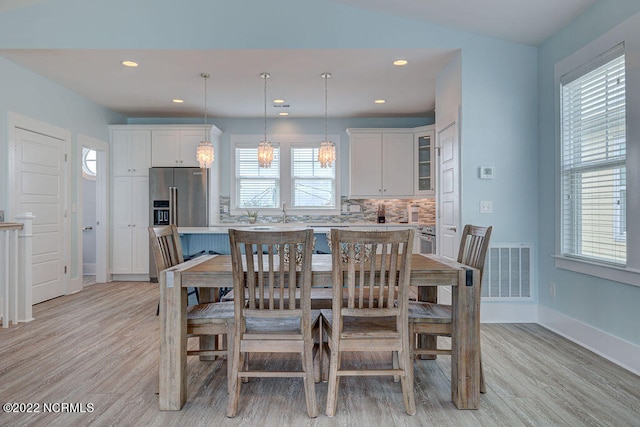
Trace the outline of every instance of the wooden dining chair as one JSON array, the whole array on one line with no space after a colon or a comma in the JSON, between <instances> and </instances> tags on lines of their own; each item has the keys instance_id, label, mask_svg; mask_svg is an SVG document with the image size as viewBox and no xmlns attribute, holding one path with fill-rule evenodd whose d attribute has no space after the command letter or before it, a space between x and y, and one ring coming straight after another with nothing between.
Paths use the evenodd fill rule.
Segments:
<instances>
[{"instance_id":1,"label":"wooden dining chair","mask_svg":"<svg viewBox=\"0 0 640 427\"><path fill-rule=\"evenodd\" d=\"M414 415L416 411L413 387L413 372L411 368L407 314L414 229L394 231L355 231L331 229L333 298L331 310L322 310L323 335L326 335L330 354L326 414L330 417L335 415L338 397L339 376L400 376L405 409L409 415ZM372 368L368 369L342 368L341 361L343 352L387 352L396 358L397 363L391 358L389 369ZM371 245L371 257L366 259L356 255L367 245ZM346 257L341 253L346 245Z\"/></svg>"},{"instance_id":2,"label":"wooden dining chair","mask_svg":"<svg viewBox=\"0 0 640 427\"><path fill-rule=\"evenodd\" d=\"M230 371L230 361L226 337L233 321L233 303L227 302L217 303L213 302L187 306L187 336L200 338L200 345L204 343L203 337L214 336L213 342L209 341L208 347L218 347L216 348L202 348L187 351L187 356L198 355L201 359L227 356L227 370ZM176 225L149 227L149 232L158 272L174 266L183 262L182 250L179 236Z\"/></svg>"},{"instance_id":3,"label":"wooden dining chair","mask_svg":"<svg viewBox=\"0 0 640 427\"><path fill-rule=\"evenodd\" d=\"M419 344L419 333L431 336L452 336L452 307L448 305L416 301L410 301L409 306L409 320L410 338L412 345L412 360L417 355L426 355L451 354L451 349L437 348L437 340L433 341L435 348L421 348ZM479 270L479 282L481 284L486 255L491 237L492 227L482 227L466 224L463 231L459 248L457 262ZM482 360L480 356L480 393L486 393L486 387L482 365ZM480 298L478 298L476 313L480 314ZM480 348L477 348L478 354L480 354Z\"/></svg>"},{"instance_id":4,"label":"wooden dining chair","mask_svg":"<svg viewBox=\"0 0 640 427\"><path fill-rule=\"evenodd\" d=\"M320 310L311 310L311 265L313 233L312 229L287 231L245 231L230 229L229 234L233 271L234 304L235 322L227 417L235 417L238 411L240 392L243 379L253 377L298 377L303 379L305 390L307 414L314 419L318 413L315 390L314 359L314 342L320 335ZM289 371L257 369L251 369L248 353L297 353L301 355L302 369ZM288 264L278 254L285 254L285 245L291 254L299 247L299 257L290 257Z\"/></svg>"}]
</instances>

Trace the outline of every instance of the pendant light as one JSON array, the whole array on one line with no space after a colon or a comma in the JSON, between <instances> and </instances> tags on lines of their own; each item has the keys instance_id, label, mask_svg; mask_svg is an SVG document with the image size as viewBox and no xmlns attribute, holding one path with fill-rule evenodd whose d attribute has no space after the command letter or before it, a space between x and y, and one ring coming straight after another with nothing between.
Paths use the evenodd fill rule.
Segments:
<instances>
[{"instance_id":1,"label":"pendant light","mask_svg":"<svg viewBox=\"0 0 640 427\"><path fill-rule=\"evenodd\" d=\"M320 75L325 81L325 139L321 142L320 147L318 153L318 160L322 168L331 167L336 158L335 144L328 139L328 128L327 99L327 80L331 77L330 73L325 72Z\"/></svg>"},{"instance_id":2,"label":"pendant light","mask_svg":"<svg viewBox=\"0 0 640 427\"><path fill-rule=\"evenodd\" d=\"M200 75L204 80L204 123L205 127L204 132L204 138L198 145L196 155L200 168L210 168L214 159L214 148L212 144L209 140L207 126L207 79L211 76L207 73L201 73Z\"/></svg>"},{"instance_id":3,"label":"pendant light","mask_svg":"<svg viewBox=\"0 0 640 427\"><path fill-rule=\"evenodd\" d=\"M267 80L271 75L268 73L261 73L260 75L264 80L264 140L261 141L258 146L258 159L259 167L266 168L270 168L272 162L274 157L274 149L271 143L267 139Z\"/></svg>"}]
</instances>

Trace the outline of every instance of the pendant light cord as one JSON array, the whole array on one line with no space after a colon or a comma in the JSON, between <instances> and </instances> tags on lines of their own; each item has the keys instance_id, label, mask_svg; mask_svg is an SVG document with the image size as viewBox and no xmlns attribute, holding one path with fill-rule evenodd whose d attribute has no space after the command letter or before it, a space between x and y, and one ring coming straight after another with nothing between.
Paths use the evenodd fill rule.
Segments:
<instances>
[{"instance_id":1,"label":"pendant light cord","mask_svg":"<svg viewBox=\"0 0 640 427\"><path fill-rule=\"evenodd\" d=\"M325 72L321 74L321 76L325 82L325 141L328 141L328 80L331 76L331 73Z\"/></svg>"},{"instance_id":2,"label":"pendant light cord","mask_svg":"<svg viewBox=\"0 0 640 427\"><path fill-rule=\"evenodd\" d=\"M207 133L207 79L211 76L207 73L202 73L201 76L204 80L204 140L208 142Z\"/></svg>"},{"instance_id":3,"label":"pendant light cord","mask_svg":"<svg viewBox=\"0 0 640 427\"><path fill-rule=\"evenodd\" d=\"M324 79L325 81L325 141L329 140L328 139L328 109L327 105L328 103L327 88L328 84L327 79L328 81L329 74L325 73Z\"/></svg>"},{"instance_id":4,"label":"pendant light cord","mask_svg":"<svg viewBox=\"0 0 640 427\"><path fill-rule=\"evenodd\" d=\"M263 73L262 76L264 80L264 141L267 141L267 79L271 76L267 73Z\"/></svg>"}]
</instances>

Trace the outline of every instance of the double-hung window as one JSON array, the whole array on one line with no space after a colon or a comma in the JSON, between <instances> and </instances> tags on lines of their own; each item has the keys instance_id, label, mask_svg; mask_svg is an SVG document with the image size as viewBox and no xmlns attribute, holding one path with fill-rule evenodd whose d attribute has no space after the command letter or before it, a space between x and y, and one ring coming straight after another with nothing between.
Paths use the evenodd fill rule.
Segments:
<instances>
[{"instance_id":1,"label":"double-hung window","mask_svg":"<svg viewBox=\"0 0 640 427\"><path fill-rule=\"evenodd\" d=\"M624 266L627 260L626 235L626 117L625 60L623 45L620 45L560 78L561 134L561 225L562 229L561 240L562 255L595 262Z\"/></svg>"},{"instance_id":2,"label":"double-hung window","mask_svg":"<svg viewBox=\"0 0 640 427\"><path fill-rule=\"evenodd\" d=\"M325 168L321 168L318 158L319 145L311 146L307 144L294 144L291 144L291 206L294 208L335 208L335 195L336 191L335 176L335 164Z\"/></svg>"},{"instance_id":3,"label":"double-hung window","mask_svg":"<svg viewBox=\"0 0 640 427\"><path fill-rule=\"evenodd\" d=\"M324 137L320 135L272 135L275 157L270 168L260 168L257 159L257 143L260 139L260 135L231 135L233 161L231 179L231 206L232 214L242 214L245 209L258 210L263 214L279 215L284 204L287 212L296 215L334 215L340 212L339 205L340 199L337 161L323 169L317 159L320 142ZM330 135L332 139L339 149L339 135Z\"/></svg>"},{"instance_id":4,"label":"double-hung window","mask_svg":"<svg viewBox=\"0 0 640 427\"><path fill-rule=\"evenodd\" d=\"M257 144L250 145L240 144L235 146L235 184L236 204L238 209L274 208L280 207L280 151L279 147L274 147L274 157L270 168L262 168L258 166Z\"/></svg>"}]
</instances>

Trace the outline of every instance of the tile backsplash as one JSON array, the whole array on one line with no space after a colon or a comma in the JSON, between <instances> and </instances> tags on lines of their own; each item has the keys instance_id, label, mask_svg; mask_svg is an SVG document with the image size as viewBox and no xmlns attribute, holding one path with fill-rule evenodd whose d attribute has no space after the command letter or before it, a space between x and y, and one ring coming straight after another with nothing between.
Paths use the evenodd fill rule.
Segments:
<instances>
[{"instance_id":1,"label":"tile backsplash","mask_svg":"<svg viewBox=\"0 0 640 427\"><path fill-rule=\"evenodd\" d=\"M435 198L399 199L348 199L344 196L341 200L341 206L359 206L361 212L352 212L357 209L350 208L351 212L343 212L339 215L287 215L288 222L309 222L320 223L325 222L329 223L342 222L377 222L378 204L385 204L385 221L389 223L407 222L407 206L412 205L419 205L419 223L435 224ZM229 215L230 197L220 197L220 223L227 223L248 222L247 214L237 215ZM258 222L280 222L282 215L259 215Z\"/></svg>"}]
</instances>

